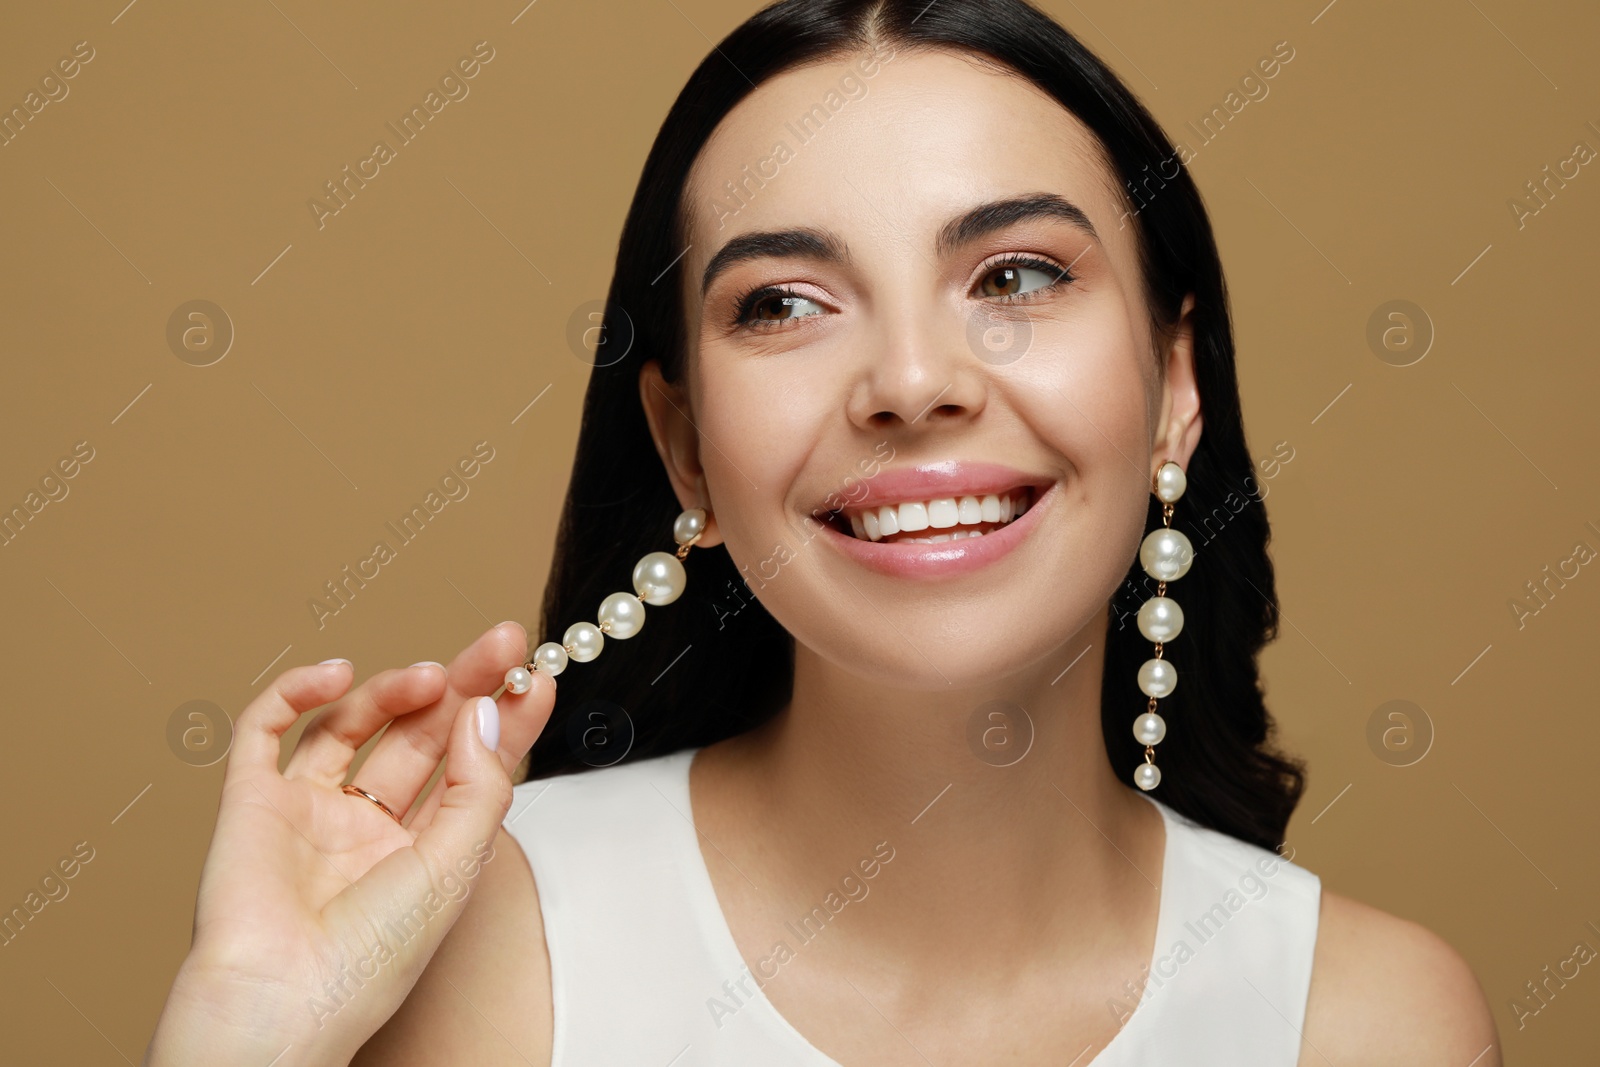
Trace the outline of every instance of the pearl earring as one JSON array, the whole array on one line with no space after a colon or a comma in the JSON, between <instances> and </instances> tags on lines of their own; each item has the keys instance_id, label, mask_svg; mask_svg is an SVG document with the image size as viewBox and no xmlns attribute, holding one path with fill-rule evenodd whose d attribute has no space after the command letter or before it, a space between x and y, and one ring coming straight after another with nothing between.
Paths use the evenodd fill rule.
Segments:
<instances>
[{"instance_id":1,"label":"pearl earring","mask_svg":"<svg viewBox=\"0 0 1600 1067\"><path fill-rule=\"evenodd\" d=\"M707 524L707 511L701 507L682 511L674 522L673 536L679 547L675 555L664 551L649 552L638 561L632 573L634 593L617 592L605 597L597 612L598 624L578 621L567 629L561 642L548 641L538 646L524 664L510 669L505 676L506 690L517 695L530 691L533 670L541 670L553 677L563 672L569 661L588 662L599 656L606 636L624 640L638 633L645 620L644 604L663 606L674 602L686 588L686 573L681 561L703 534Z\"/></svg>"},{"instance_id":2,"label":"pearl earring","mask_svg":"<svg viewBox=\"0 0 1600 1067\"><path fill-rule=\"evenodd\" d=\"M1135 784L1145 792L1154 789L1161 781L1161 771L1153 762L1154 746L1164 739L1167 725L1155 710L1158 699L1171 695L1178 681L1175 669L1163 656L1164 643L1176 637L1183 627L1183 613L1176 602L1165 596L1167 583L1185 575L1194 559L1194 551L1188 537L1170 527L1175 503L1186 491L1186 472L1177 464L1168 460L1157 470L1152 490L1163 503L1163 526L1144 537L1138 556L1144 571L1159 582L1156 595L1145 602L1137 612L1137 624L1143 636L1155 643L1154 656L1140 667L1137 677L1139 687L1149 698L1148 709L1134 721L1133 734L1145 747L1145 762L1138 766L1133 776Z\"/></svg>"}]
</instances>

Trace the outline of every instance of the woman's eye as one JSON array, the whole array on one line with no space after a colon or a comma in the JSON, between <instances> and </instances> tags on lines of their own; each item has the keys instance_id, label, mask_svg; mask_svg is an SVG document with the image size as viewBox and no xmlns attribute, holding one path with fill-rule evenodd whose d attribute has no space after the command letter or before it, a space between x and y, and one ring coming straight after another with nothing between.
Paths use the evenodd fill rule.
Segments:
<instances>
[{"instance_id":1,"label":"woman's eye","mask_svg":"<svg viewBox=\"0 0 1600 1067\"><path fill-rule=\"evenodd\" d=\"M755 325L767 323L778 323L822 313L823 309L819 304L791 291L768 291L755 293L746 300L737 320L742 325Z\"/></svg>"},{"instance_id":2,"label":"woman's eye","mask_svg":"<svg viewBox=\"0 0 1600 1067\"><path fill-rule=\"evenodd\" d=\"M1023 297L1043 289L1053 288L1058 281L1067 279L1066 273L1054 268L1045 269L1043 263L1037 266L1018 263L1000 264L986 273L980 283L981 295L995 297Z\"/></svg>"}]
</instances>

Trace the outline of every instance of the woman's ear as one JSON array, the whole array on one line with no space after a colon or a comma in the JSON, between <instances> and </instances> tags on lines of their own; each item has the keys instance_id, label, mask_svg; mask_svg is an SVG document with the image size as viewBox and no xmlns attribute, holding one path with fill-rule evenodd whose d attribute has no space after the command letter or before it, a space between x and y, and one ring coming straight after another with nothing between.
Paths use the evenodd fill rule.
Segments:
<instances>
[{"instance_id":1,"label":"woman's ear","mask_svg":"<svg viewBox=\"0 0 1600 1067\"><path fill-rule=\"evenodd\" d=\"M658 359L650 359L641 367L639 381L640 394L650 433L680 505L684 509L699 507L707 510L707 526L696 546L709 548L722 543L699 455L699 435L690 415L690 404L683 390L664 379Z\"/></svg>"},{"instance_id":2,"label":"woman's ear","mask_svg":"<svg viewBox=\"0 0 1600 1067\"><path fill-rule=\"evenodd\" d=\"M1187 468L1201 436L1203 421L1194 358L1194 294L1185 295L1177 323L1164 334L1161 356L1164 366L1161 407L1152 448L1152 477L1161 464L1169 460Z\"/></svg>"}]
</instances>

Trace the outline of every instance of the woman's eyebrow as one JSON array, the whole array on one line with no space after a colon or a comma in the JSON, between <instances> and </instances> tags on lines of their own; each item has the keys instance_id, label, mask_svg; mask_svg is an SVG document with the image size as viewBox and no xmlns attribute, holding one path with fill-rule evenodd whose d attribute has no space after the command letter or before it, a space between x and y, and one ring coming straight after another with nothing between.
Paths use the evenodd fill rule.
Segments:
<instances>
[{"instance_id":1,"label":"woman's eyebrow","mask_svg":"<svg viewBox=\"0 0 1600 1067\"><path fill-rule=\"evenodd\" d=\"M844 242L830 231L805 228L780 231L758 231L742 234L731 239L714 254L702 275L702 298L716 277L739 262L761 258L809 258L831 263L848 262L848 249Z\"/></svg>"},{"instance_id":2,"label":"woman's eyebrow","mask_svg":"<svg viewBox=\"0 0 1600 1067\"><path fill-rule=\"evenodd\" d=\"M1034 193L983 203L948 221L940 230L934 249L941 258L988 234L1020 222L1042 219L1063 221L1083 231L1089 237L1099 242L1099 236L1083 209L1055 193ZM831 231L805 228L776 231L756 231L736 236L716 251L703 272L701 292L703 297L716 277L739 262L761 258L808 258L830 263L848 262L848 245Z\"/></svg>"},{"instance_id":3,"label":"woman's eyebrow","mask_svg":"<svg viewBox=\"0 0 1600 1067\"><path fill-rule=\"evenodd\" d=\"M935 247L936 254L942 258L963 246L990 233L1021 222L1042 219L1063 221L1081 230L1097 242L1101 239L1085 212L1074 203L1055 193L1039 192L989 202L978 206L953 219L941 228Z\"/></svg>"}]
</instances>

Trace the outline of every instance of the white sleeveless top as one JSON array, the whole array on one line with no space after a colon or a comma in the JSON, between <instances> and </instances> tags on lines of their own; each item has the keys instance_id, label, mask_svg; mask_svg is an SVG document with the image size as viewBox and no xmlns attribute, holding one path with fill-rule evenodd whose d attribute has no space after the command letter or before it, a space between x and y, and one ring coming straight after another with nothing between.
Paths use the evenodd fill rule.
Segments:
<instances>
[{"instance_id":1,"label":"white sleeveless top","mask_svg":"<svg viewBox=\"0 0 1600 1067\"><path fill-rule=\"evenodd\" d=\"M536 880L551 968L554 1020L552 1067L604 1064L643 1064L661 1067L841 1067L801 1035L771 1004L744 960L720 909L691 817L688 770L696 748L518 785L504 825L525 852ZM1195 824L1143 792L1164 816L1166 839L1156 939L1142 1001L1127 989L1106 1005L1124 1023L1111 1041L1078 1067L1296 1067L1318 926L1320 879L1267 850Z\"/></svg>"}]
</instances>

